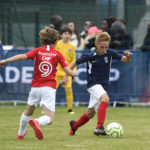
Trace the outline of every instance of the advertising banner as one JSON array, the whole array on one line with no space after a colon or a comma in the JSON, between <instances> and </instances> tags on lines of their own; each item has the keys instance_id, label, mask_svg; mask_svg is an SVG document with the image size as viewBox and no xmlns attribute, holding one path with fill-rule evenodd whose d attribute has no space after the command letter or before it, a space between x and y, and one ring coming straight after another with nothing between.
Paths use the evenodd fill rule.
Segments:
<instances>
[{"instance_id":1,"label":"advertising banner","mask_svg":"<svg viewBox=\"0 0 150 150\"><path fill-rule=\"evenodd\" d=\"M133 55L131 63L124 63L117 60L113 60L112 63L110 73L110 84L108 92L111 102L115 101L130 102L148 102L149 100L148 98L150 94L149 85L149 63L150 53L143 53L139 51L133 51ZM0 68L0 100L19 100L26 101L31 87L31 82L33 77L34 61L30 60L24 60L26 61L15 62L7 64L4 68ZM78 77L73 78L73 86L74 102L84 103L88 103L89 99L89 95L86 89L86 83L87 85L86 76L86 64L82 64L77 67ZM56 103L66 103L65 93L63 87L62 89L61 84L57 92L57 96ZM28 52L23 50L11 50L4 56L7 58L18 54ZM77 57L82 56L83 52L77 50ZM0 51L0 60L4 57Z\"/></svg>"}]
</instances>

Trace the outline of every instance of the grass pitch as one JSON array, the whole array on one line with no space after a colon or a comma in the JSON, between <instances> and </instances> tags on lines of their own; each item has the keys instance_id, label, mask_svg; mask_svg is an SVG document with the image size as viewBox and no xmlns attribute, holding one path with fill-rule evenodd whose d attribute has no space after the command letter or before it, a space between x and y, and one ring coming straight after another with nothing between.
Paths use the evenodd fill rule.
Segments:
<instances>
[{"instance_id":1,"label":"grass pitch","mask_svg":"<svg viewBox=\"0 0 150 150\"><path fill-rule=\"evenodd\" d=\"M26 106L0 106L0 150L82 150L141 150L150 150L150 108L111 108L109 107L107 111L107 115L105 123L105 127L109 123L115 121L120 123L123 127L124 131L124 135L120 138L110 138L106 136L96 136L92 134L96 126L96 116L85 125L78 129L75 136L68 136L69 128L69 120L73 119L77 119L88 109L85 107L73 108L76 113L75 115L71 115L67 113L65 107L56 107L56 111L54 123L52 125L41 127L44 134L44 140L38 140L35 136L32 128L28 125L27 133L24 140L16 140L20 117ZM37 117L41 115L41 110L38 106L33 116L33 117Z\"/></svg>"}]
</instances>

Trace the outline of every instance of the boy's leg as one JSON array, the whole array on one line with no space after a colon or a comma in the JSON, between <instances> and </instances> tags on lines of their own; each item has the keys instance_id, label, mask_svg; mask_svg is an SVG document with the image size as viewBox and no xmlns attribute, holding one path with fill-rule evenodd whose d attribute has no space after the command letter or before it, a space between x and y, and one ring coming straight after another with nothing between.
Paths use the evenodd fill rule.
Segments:
<instances>
[{"instance_id":1,"label":"boy's leg","mask_svg":"<svg viewBox=\"0 0 150 150\"><path fill-rule=\"evenodd\" d=\"M100 126L103 126L105 120L106 114L106 110L108 106L108 103L103 101L102 101L99 107L97 114L97 127L95 128L100 128Z\"/></svg>"},{"instance_id":2,"label":"boy's leg","mask_svg":"<svg viewBox=\"0 0 150 150\"><path fill-rule=\"evenodd\" d=\"M42 106L42 107L44 114L44 115L34 120L37 120L39 124L39 126L44 126L52 123L54 119L54 114L56 113L49 110L45 107L45 105Z\"/></svg>"},{"instance_id":3,"label":"boy's leg","mask_svg":"<svg viewBox=\"0 0 150 150\"><path fill-rule=\"evenodd\" d=\"M106 133L103 126L105 120L107 105L108 107L109 98L106 92L102 86L103 85L97 84L99 85L94 85L94 86L88 89L88 91L90 94L90 98L89 107L95 107L95 111L97 111L98 109L97 116L97 126L94 132L95 135L106 135ZM101 104L100 102L101 100Z\"/></svg>"},{"instance_id":4,"label":"boy's leg","mask_svg":"<svg viewBox=\"0 0 150 150\"><path fill-rule=\"evenodd\" d=\"M68 77L69 81L68 81L67 85L62 85L65 89L67 104L67 109L70 114L74 114L73 110L72 112L73 104L73 96L72 83L72 77Z\"/></svg>"},{"instance_id":5,"label":"boy's leg","mask_svg":"<svg viewBox=\"0 0 150 150\"><path fill-rule=\"evenodd\" d=\"M70 111L71 113L73 106L73 93L72 88L65 88L66 97L67 103L67 107L68 113Z\"/></svg>"},{"instance_id":6,"label":"boy's leg","mask_svg":"<svg viewBox=\"0 0 150 150\"><path fill-rule=\"evenodd\" d=\"M42 108L44 112L44 116L42 116L36 119L30 119L29 123L33 129L37 138L39 139L43 139L43 134L40 128L40 126L42 126L46 125L51 124L54 118L55 108L56 91L57 90L50 87L41 87L39 92L40 94L41 100L40 105Z\"/></svg>"},{"instance_id":7,"label":"boy's leg","mask_svg":"<svg viewBox=\"0 0 150 150\"><path fill-rule=\"evenodd\" d=\"M36 119L30 119L29 123L33 129L37 138L41 140L42 138L43 140L43 134L40 128L40 126L44 126L52 123L54 118L54 112L53 112L49 110L43 105L42 107L44 112L44 116L42 116Z\"/></svg>"},{"instance_id":8,"label":"boy's leg","mask_svg":"<svg viewBox=\"0 0 150 150\"><path fill-rule=\"evenodd\" d=\"M18 134L17 139L23 139L26 132L27 125L29 121L30 117L33 113L35 109L35 107L33 106L31 106L27 104L25 112L23 113L20 119L20 124Z\"/></svg>"},{"instance_id":9,"label":"boy's leg","mask_svg":"<svg viewBox=\"0 0 150 150\"><path fill-rule=\"evenodd\" d=\"M88 108L88 109L87 113L85 113L77 120L76 121L72 120L70 122L70 130L69 135L74 135L76 131L78 128L79 127L80 127L87 123L89 120L90 119L94 117L95 112L94 108Z\"/></svg>"},{"instance_id":10,"label":"boy's leg","mask_svg":"<svg viewBox=\"0 0 150 150\"><path fill-rule=\"evenodd\" d=\"M109 98L107 94L103 94L100 99L101 101L100 105L98 109L97 116L97 126L94 132L95 135L106 135L106 133L104 129L104 125L103 127L106 115L106 110L108 106Z\"/></svg>"}]
</instances>

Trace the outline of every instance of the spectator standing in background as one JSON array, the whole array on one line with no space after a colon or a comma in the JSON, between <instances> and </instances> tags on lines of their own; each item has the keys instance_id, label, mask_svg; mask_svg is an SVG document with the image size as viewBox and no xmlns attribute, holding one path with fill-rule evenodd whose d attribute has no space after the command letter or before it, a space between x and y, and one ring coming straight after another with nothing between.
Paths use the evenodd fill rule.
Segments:
<instances>
[{"instance_id":1,"label":"spectator standing in background","mask_svg":"<svg viewBox=\"0 0 150 150\"><path fill-rule=\"evenodd\" d=\"M103 30L99 29L95 26L93 26L89 28L88 31L88 35L87 36L84 40L85 45L85 49L90 50L95 47L95 39L97 34L103 32Z\"/></svg>"},{"instance_id":2,"label":"spectator standing in background","mask_svg":"<svg viewBox=\"0 0 150 150\"><path fill-rule=\"evenodd\" d=\"M102 22L101 25L101 29L106 32L108 32L110 35L110 31L112 23L116 21L116 18L112 17L107 17L109 18L105 18Z\"/></svg>"},{"instance_id":3,"label":"spectator standing in background","mask_svg":"<svg viewBox=\"0 0 150 150\"><path fill-rule=\"evenodd\" d=\"M114 22L111 26L110 33L111 37L111 41L109 47L115 49L119 50L128 49L132 49L133 47L133 43L131 35L128 33L125 25L122 21L117 20L117 21Z\"/></svg>"},{"instance_id":4,"label":"spectator standing in background","mask_svg":"<svg viewBox=\"0 0 150 150\"><path fill-rule=\"evenodd\" d=\"M143 45L141 46L141 50L144 52L150 52L150 24L148 24L147 29L147 30L146 34L144 38Z\"/></svg>"},{"instance_id":5,"label":"spectator standing in background","mask_svg":"<svg viewBox=\"0 0 150 150\"><path fill-rule=\"evenodd\" d=\"M72 35L70 41L75 47L75 50L83 50L84 48L84 41L78 32L77 25L76 26L75 22L70 22L69 21L68 26L71 30L72 31Z\"/></svg>"},{"instance_id":6,"label":"spectator standing in background","mask_svg":"<svg viewBox=\"0 0 150 150\"><path fill-rule=\"evenodd\" d=\"M94 26L94 24L92 20L86 20L84 24L84 28L83 26L84 30L80 33L82 34L80 34L83 39L85 39L87 37L88 33L88 29L93 26Z\"/></svg>"},{"instance_id":7,"label":"spectator standing in background","mask_svg":"<svg viewBox=\"0 0 150 150\"><path fill-rule=\"evenodd\" d=\"M57 30L60 36L60 34L63 21L63 19L60 15L54 14L56 15L52 15L51 18L51 24L48 26Z\"/></svg>"},{"instance_id":8,"label":"spectator standing in background","mask_svg":"<svg viewBox=\"0 0 150 150\"><path fill-rule=\"evenodd\" d=\"M124 52L124 55L117 52L113 50L108 48L109 47L109 43L111 39L108 33L107 32L103 32L98 34L97 34L95 42L96 49L90 53L88 54L84 54L69 66L71 70L72 69L77 65L82 64L86 62L87 64L87 91L89 92L90 96L89 104L87 112L82 115L78 120L71 120L70 123L70 130L69 135L74 135L78 128L82 126L88 122L89 120L93 118L96 112L97 112L97 125L95 131L94 129L94 134L98 136L99 135L106 135L106 133L104 129L104 123L106 115L106 110L108 106L109 100L109 98L106 91L107 91L109 83L110 66L111 66L112 59L116 59L126 63L130 62L132 54L133 53L127 52L129 51Z\"/></svg>"},{"instance_id":9,"label":"spectator standing in background","mask_svg":"<svg viewBox=\"0 0 150 150\"><path fill-rule=\"evenodd\" d=\"M56 45L55 49L61 53L65 58L67 62L69 65L76 59L75 48L74 46L70 41L72 34L72 33L71 29L67 26L66 26L61 29L61 40L58 41ZM65 90L67 103L67 109L68 113L73 114L74 114L73 109L72 111L73 105L73 98L72 81L72 77L69 77L67 84L65 85L63 81L64 81L64 77L65 73L63 69L59 63L57 67L56 78L55 77L57 84L56 88L57 90L59 86L61 81L62 81L62 86Z\"/></svg>"},{"instance_id":10,"label":"spectator standing in background","mask_svg":"<svg viewBox=\"0 0 150 150\"><path fill-rule=\"evenodd\" d=\"M118 19L118 21L122 22L124 25L126 29L127 27L127 22L123 19ZM117 21L117 20L116 19L116 21Z\"/></svg>"},{"instance_id":11,"label":"spectator standing in background","mask_svg":"<svg viewBox=\"0 0 150 150\"><path fill-rule=\"evenodd\" d=\"M76 72L73 71L68 68L65 59L61 53L60 53L56 50L54 48L59 38L58 32L56 30L49 27L46 27L40 31L40 35L41 43L45 45L44 46L36 48L24 54L20 54L0 61L0 67L2 67L6 64L10 62L20 61L22 60L31 59L35 61L34 70L34 74L32 82L32 87L30 91L26 108L21 117L20 121L20 125L17 138L19 140L23 140L26 133L27 124L29 123L33 129L37 138L41 140L43 139L43 135L42 131L40 127L45 125L52 124L54 118L55 108L56 87L55 74L57 70L57 64L60 63L64 70L67 74L72 76L76 76ZM36 119L30 119L31 116L34 112L35 108L38 104L39 102L42 109L43 109L44 115Z\"/></svg>"}]
</instances>

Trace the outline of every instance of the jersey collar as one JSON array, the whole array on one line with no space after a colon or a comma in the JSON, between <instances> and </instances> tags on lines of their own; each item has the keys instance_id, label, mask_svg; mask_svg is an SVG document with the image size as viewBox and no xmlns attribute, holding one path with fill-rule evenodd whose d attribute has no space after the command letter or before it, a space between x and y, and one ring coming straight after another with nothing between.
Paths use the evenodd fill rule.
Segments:
<instances>
[{"instance_id":1,"label":"jersey collar","mask_svg":"<svg viewBox=\"0 0 150 150\"><path fill-rule=\"evenodd\" d=\"M46 49L46 51L53 51L55 49L50 45L45 45Z\"/></svg>"}]
</instances>

